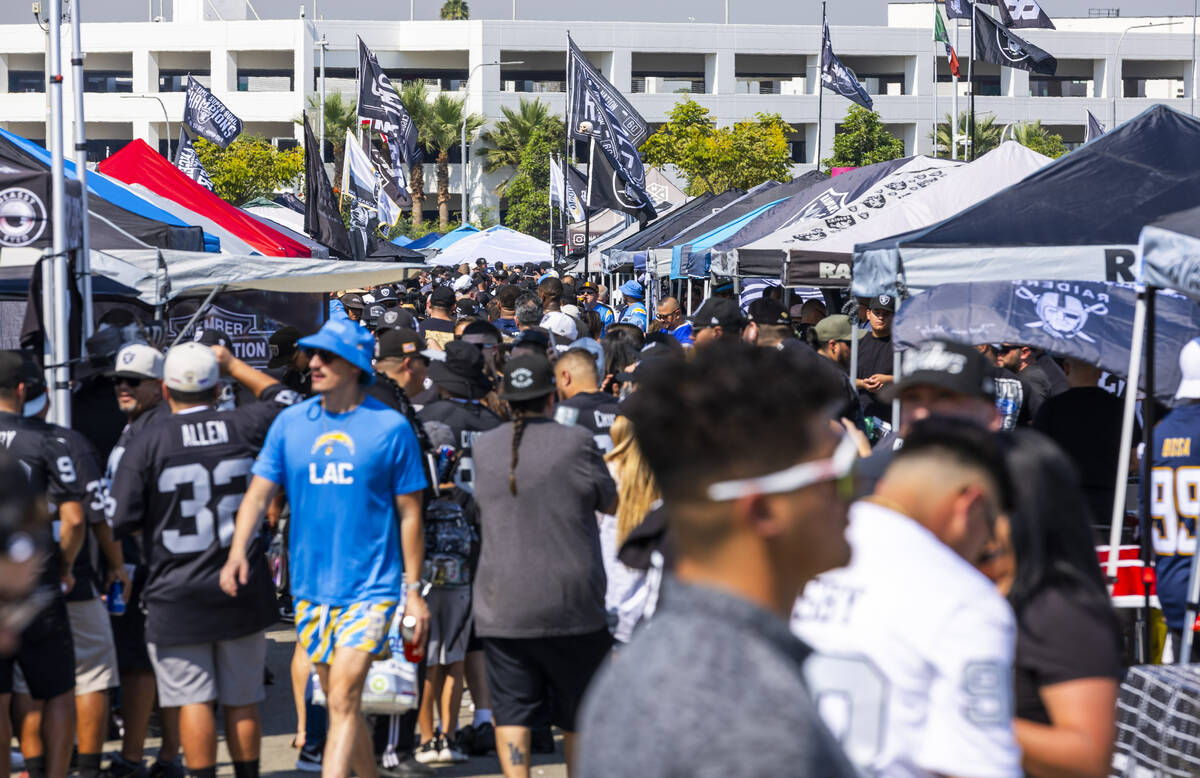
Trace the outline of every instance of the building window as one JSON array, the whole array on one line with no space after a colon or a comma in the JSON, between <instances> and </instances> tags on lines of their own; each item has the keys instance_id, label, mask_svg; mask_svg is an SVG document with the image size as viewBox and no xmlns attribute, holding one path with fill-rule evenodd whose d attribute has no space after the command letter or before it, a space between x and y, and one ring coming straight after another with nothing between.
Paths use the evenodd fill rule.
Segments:
<instances>
[{"instance_id":1,"label":"building window","mask_svg":"<svg viewBox=\"0 0 1200 778\"><path fill-rule=\"evenodd\" d=\"M1030 78L1030 95L1034 97L1086 97L1091 93L1093 82L1089 79L1062 77L1035 76Z\"/></svg>"},{"instance_id":2,"label":"building window","mask_svg":"<svg viewBox=\"0 0 1200 778\"><path fill-rule=\"evenodd\" d=\"M806 141L802 140L789 142L790 152L790 157L793 163L804 164L808 162L807 147Z\"/></svg>"},{"instance_id":3,"label":"building window","mask_svg":"<svg viewBox=\"0 0 1200 778\"><path fill-rule=\"evenodd\" d=\"M632 76L631 93L671 94L675 93L696 94L704 94L706 86L704 76L700 74L668 74L636 73Z\"/></svg>"},{"instance_id":4,"label":"building window","mask_svg":"<svg viewBox=\"0 0 1200 778\"><path fill-rule=\"evenodd\" d=\"M87 158L89 162L98 163L106 159L119 151L126 145L131 142L129 139L98 139L89 137L87 140Z\"/></svg>"},{"instance_id":5,"label":"building window","mask_svg":"<svg viewBox=\"0 0 1200 778\"><path fill-rule=\"evenodd\" d=\"M9 85L8 92L13 93L45 93L45 76L43 71L9 70Z\"/></svg>"},{"instance_id":6,"label":"building window","mask_svg":"<svg viewBox=\"0 0 1200 778\"><path fill-rule=\"evenodd\" d=\"M1127 98L1179 99L1186 97L1183 79L1161 78L1123 78L1123 96Z\"/></svg>"},{"instance_id":7,"label":"building window","mask_svg":"<svg viewBox=\"0 0 1200 778\"><path fill-rule=\"evenodd\" d=\"M240 69L238 70L237 85L237 92L293 92L293 73L291 69Z\"/></svg>"},{"instance_id":8,"label":"building window","mask_svg":"<svg viewBox=\"0 0 1200 778\"><path fill-rule=\"evenodd\" d=\"M896 96L905 94L904 87L904 76L900 74L873 75L859 74L858 77L860 82L869 94Z\"/></svg>"},{"instance_id":9,"label":"building window","mask_svg":"<svg viewBox=\"0 0 1200 778\"><path fill-rule=\"evenodd\" d=\"M99 93L127 93L132 92L132 73L128 71L84 71L84 91Z\"/></svg>"},{"instance_id":10,"label":"building window","mask_svg":"<svg viewBox=\"0 0 1200 778\"><path fill-rule=\"evenodd\" d=\"M185 92L187 88L187 82L189 74L198 82L206 87L211 88L211 77L209 71L161 70L159 74L159 92Z\"/></svg>"}]
</instances>

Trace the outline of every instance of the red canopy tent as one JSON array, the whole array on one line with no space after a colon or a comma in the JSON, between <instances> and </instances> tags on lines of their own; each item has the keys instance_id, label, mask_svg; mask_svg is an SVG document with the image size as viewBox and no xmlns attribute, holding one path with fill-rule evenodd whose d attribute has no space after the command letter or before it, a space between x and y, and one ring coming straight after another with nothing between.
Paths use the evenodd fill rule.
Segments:
<instances>
[{"instance_id":1,"label":"red canopy tent","mask_svg":"<svg viewBox=\"0 0 1200 778\"><path fill-rule=\"evenodd\" d=\"M276 230L271 228L234 206L227 203L185 175L141 139L131 142L97 166L100 172L128 184L140 184L154 192L213 220L266 255L272 256L311 257L309 248Z\"/></svg>"}]
</instances>

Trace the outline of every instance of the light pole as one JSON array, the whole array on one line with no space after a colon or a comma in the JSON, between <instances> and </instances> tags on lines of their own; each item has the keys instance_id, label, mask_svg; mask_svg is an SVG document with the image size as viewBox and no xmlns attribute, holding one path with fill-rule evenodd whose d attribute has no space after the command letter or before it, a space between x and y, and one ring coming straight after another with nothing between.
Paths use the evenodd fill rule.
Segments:
<instances>
[{"instance_id":1,"label":"light pole","mask_svg":"<svg viewBox=\"0 0 1200 778\"><path fill-rule=\"evenodd\" d=\"M161 98L154 95L119 95L123 99L152 99L159 103L162 110L166 127L167 141L167 154L165 155L170 161L170 148L171 132L170 123L166 107Z\"/></svg>"},{"instance_id":2,"label":"light pole","mask_svg":"<svg viewBox=\"0 0 1200 778\"><path fill-rule=\"evenodd\" d=\"M1180 20L1171 22L1147 23L1130 26L1124 30L1118 44L1116 52L1116 67L1123 73L1123 68L1120 57L1121 48L1127 34L1134 29L1168 26L1174 26L1180 24ZM1117 90L1121 86L1119 77L1113 89L1112 102L1112 123L1110 130L1117 126Z\"/></svg>"},{"instance_id":3,"label":"light pole","mask_svg":"<svg viewBox=\"0 0 1200 778\"><path fill-rule=\"evenodd\" d=\"M460 126L460 146L461 150L462 186L461 194L462 200L462 212L463 216L462 223L465 225L470 223L470 207L468 190L469 172L468 152L466 136L467 103L469 97L470 83L475 72L481 68L491 66L517 65L524 64L524 61L494 61L478 64L471 69L465 82L462 119Z\"/></svg>"}]
</instances>

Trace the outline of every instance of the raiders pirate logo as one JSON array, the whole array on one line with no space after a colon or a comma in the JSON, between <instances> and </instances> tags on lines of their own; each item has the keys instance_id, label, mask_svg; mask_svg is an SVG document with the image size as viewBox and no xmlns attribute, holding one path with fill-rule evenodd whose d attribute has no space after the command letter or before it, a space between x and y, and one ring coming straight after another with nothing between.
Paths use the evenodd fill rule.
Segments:
<instances>
[{"instance_id":1,"label":"raiders pirate logo","mask_svg":"<svg viewBox=\"0 0 1200 778\"><path fill-rule=\"evenodd\" d=\"M883 208L886 204L886 198L882 195L878 194L876 195L872 195L864 199L863 203L867 208L876 209Z\"/></svg>"},{"instance_id":2,"label":"raiders pirate logo","mask_svg":"<svg viewBox=\"0 0 1200 778\"><path fill-rule=\"evenodd\" d=\"M1022 43L1014 36L1008 35L1003 27L997 26L996 31L996 43L1003 56L1011 62L1016 63L1026 60L1029 56Z\"/></svg>"},{"instance_id":3,"label":"raiders pirate logo","mask_svg":"<svg viewBox=\"0 0 1200 778\"><path fill-rule=\"evenodd\" d=\"M1037 292L1021 286L1016 293L1018 298L1032 302L1039 320L1025 323L1028 328L1039 329L1050 336L1067 340L1076 338L1088 343L1095 343L1095 339L1083 331L1090 316L1108 314L1108 306L1102 300L1091 304L1085 303L1081 297L1062 291Z\"/></svg>"}]
</instances>

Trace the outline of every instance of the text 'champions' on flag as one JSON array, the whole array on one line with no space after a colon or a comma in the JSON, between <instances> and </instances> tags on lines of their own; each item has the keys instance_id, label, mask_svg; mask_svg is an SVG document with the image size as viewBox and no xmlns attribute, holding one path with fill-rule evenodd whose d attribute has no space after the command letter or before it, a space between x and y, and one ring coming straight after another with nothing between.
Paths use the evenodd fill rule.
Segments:
<instances>
[{"instance_id":1,"label":"text 'champions' on flag","mask_svg":"<svg viewBox=\"0 0 1200 778\"><path fill-rule=\"evenodd\" d=\"M243 122L210 91L189 74L187 84L183 122L195 134L224 149L242 133Z\"/></svg>"}]
</instances>

